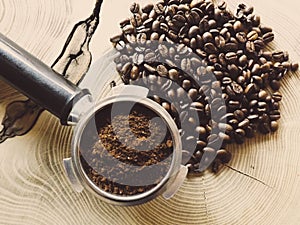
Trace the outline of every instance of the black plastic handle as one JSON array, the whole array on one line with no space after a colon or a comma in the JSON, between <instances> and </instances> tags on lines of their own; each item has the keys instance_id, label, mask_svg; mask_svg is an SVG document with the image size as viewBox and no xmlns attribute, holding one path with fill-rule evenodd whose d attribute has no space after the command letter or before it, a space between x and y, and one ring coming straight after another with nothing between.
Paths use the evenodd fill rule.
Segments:
<instances>
[{"instance_id":1,"label":"black plastic handle","mask_svg":"<svg viewBox=\"0 0 300 225\"><path fill-rule=\"evenodd\" d=\"M32 55L10 40L0 33L0 77L5 81L44 108L49 111L60 119L62 124L66 125L68 118L73 106L79 99L88 94L90 94L87 89L81 89L67 80L62 76L58 74L45 64Z\"/></svg>"}]
</instances>

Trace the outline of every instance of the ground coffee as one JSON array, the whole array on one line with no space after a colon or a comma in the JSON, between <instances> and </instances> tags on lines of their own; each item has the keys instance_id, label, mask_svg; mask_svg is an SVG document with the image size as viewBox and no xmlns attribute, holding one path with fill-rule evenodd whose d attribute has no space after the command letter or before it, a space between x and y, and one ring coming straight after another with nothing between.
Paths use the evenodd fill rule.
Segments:
<instances>
[{"instance_id":1,"label":"ground coffee","mask_svg":"<svg viewBox=\"0 0 300 225\"><path fill-rule=\"evenodd\" d=\"M173 149L172 138L169 131L165 134L163 134L165 124L151 119L157 115L145 107L135 106L129 115L123 114L122 111L110 118L110 109L103 110L96 120L101 120L100 124L97 122L99 136L89 143L92 145L81 146L81 161L85 172L91 181L100 188L105 191L118 195L133 195L145 192L156 186L166 175L171 166ZM161 140L161 135L166 136Z\"/></svg>"}]
</instances>

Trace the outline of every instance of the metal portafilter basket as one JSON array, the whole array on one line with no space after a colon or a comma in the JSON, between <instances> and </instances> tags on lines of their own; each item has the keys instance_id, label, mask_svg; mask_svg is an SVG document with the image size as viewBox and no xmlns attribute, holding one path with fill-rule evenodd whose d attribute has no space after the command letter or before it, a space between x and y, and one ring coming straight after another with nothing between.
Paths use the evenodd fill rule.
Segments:
<instances>
[{"instance_id":1,"label":"metal portafilter basket","mask_svg":"<svg viewBox=\"0 0 300 225\"><path fill-rule=\"evenodd\" d=\"M113 203L123 205L132 205L144 203L155 198L157 195L162 195L167 199L171 198L176 192L183 182L187 174L187 168L181 165L181 152L182 148L179 132L175 123L169 114L162 106L147 98L148 90L145 88L132 85L125 85L114 88L112 95L103 99L98 103L93 102L89 89L82 89L71 83L63 77L55 72L45 64L1 34L0 35L0 77L15 88L60 119L62 125L76 125L73 136L71 153L72 157L64 160L64 164L68 178L71 182L74 189L79 192L86 188L104 200ZM104 164L112 169L117 166L122 165L125 173L130 173L131 169L142 171L146 167L145 173L140 172L138 176L128 174L131 179L123 179L121 185L130 188L134 188L137 184L146 186L151 188L145 191L130 195L121 195L105 190L95 183L88 175L86 169L87 166L100 173L98 164L97 168L93 168L93 158L88 158L87 156L93 145L99 138L99 131L104 121L108 118L112 119L118 114L129 115L132 109L142 112L147 111L152 115L151 120L156 121L165 128L164 132L169 132L173 143L172 151L165 160L168 163L166 173L155 183L151 177L159 172L160 163L149 165L129 165L111 156ZM105 179L116 180L112 175L106 175ZM166 135L162 131L162 138ZM147 151L147 149L141 149L141 151Z\"/></svg>"}]
</instances>

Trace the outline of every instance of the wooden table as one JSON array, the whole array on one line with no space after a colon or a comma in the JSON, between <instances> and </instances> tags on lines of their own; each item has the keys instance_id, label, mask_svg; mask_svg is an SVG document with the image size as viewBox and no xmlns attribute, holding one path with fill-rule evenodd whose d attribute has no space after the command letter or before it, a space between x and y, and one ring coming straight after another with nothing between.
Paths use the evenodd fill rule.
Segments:
<instances>
[{"instance_id":1,"label":"wooden table","mask_svg":"<svg viewBox=\"0 0 300 225\"><path fill-rule=\"evenodd\" d=\"M102 202L89 192L77 193L73 191L65 175L62 164L62 159L70 156L70 145L72 134L72 128L61 126L58 120L46 112L42 114L37 124L29 134L8 140L0 145L0 224L60 224L95 224L106 225L161 224L165 225L196 224L300 224L300 151L299 147L300 133L300 100L300 84L299 73L290 74L284 79L281 91L284 97L281 106L282 117L279 131L271 135L257 137L240 146L229 146L234 158L229 165L237 171L227 168L217 175L207 172L202 176L187 179L175 197L169 201L159 198L149 203L133 207L119 207ZM46 63L50 65L59 54L67 37L75 23L88 17L94 6L94 0L1 0L0 5L0 31ZM261 15L263 23L273 27L276 35L275 48L289 51L291 60L300 62L300 26L299 1L291 0L280 1L276 0L244 0L244 2L255 7L257 14ZM101 56L106 49L110 48L109 37L119 33L118 22L129 15L129 6L132 1L126 0L111 0L105 2L102 9L100 25L91 42L91 51L95 60ZM0 117L4 115L6 105L13 100L24 98L5 83L0 82ZM231 0L229 6L234 7L241 1ZM149 1L141 0L142 4Z\"/></svg>"}]
</instances>

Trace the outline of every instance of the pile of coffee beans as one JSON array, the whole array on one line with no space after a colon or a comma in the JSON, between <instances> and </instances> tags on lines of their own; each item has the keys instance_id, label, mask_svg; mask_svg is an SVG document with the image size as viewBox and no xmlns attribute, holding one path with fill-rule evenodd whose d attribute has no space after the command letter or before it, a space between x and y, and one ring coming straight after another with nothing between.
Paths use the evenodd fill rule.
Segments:
<instances>
[{"instance_id":1,"label":"pile of coffee beans","mask_svg":"<svg viewBox=\"0 0 300 225\"><path fill-rule=\"evenodd\" d=\"M155 187L166 175L170 168L172 160L173 146L171 135L168 131L166 136L162 142L159 140L161 136L162 124L151 120L153 113L148 110L144 111L133 111L128 115L123 114L115 115L112 119L108 118L110 113L102 113L101 117L102 123L99 130L99 136L97 141L91 148L87 147L81 150L81 161L85 172L93 183L103 190L116 195L125 196L129 196L143 193Z\"/></svg>"},{"instance_id":2,"label":"pile of coffee beans","mask_svg":"<svg viewBox=\"0 0 300 225\"><path fill-rule=\"evenodd\" d=\"M228 163L232 155L225 149L227 144L232 143L243 144L246 138L252 138L257 132L265 134L278 130L278 122L280 118L279 103L282 97L279 91L282 79L288 71L298 71L298 63L289 63L289 56L287 52L279 50L270 50L268 44L274 40L274 34L271 28L261 24L260 17L254 14L254 9L243 4L239 4L235 14L228 10L226 3L222 2L216 5L211 0L165 0L152 4L148 4L141 8L139 4L135 3L129 8L133 16L119 23L123 33L110 39L118 53L115 59L116 67L124 83L144 86L150 89L149 97L163 106L172 116L180 129L183 145L183 164L188 165L190 173L199 173L210 167L214 173L219 170L221 165Z\"/></svg>"}]
</instances>

